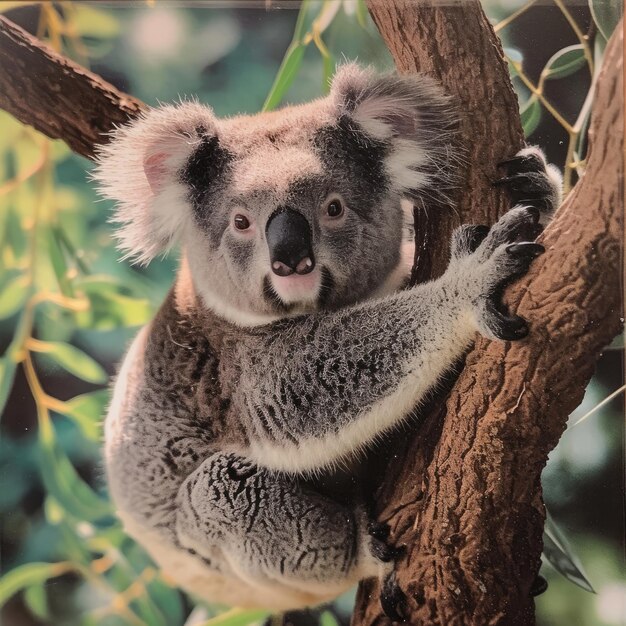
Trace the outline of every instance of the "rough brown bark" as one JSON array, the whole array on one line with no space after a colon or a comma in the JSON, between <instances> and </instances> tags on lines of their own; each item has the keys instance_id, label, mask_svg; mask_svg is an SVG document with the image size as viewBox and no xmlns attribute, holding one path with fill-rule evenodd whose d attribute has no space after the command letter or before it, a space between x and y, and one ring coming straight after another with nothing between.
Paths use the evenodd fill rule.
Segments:
<instances>
[{"instance_id":1,"label":"rough brown bark","mask_svg":"<svg viewBox=\"0 0 626 626\"><path fill-rule=\"evenodd\" d=\"M64 140L72 150L89 158L93 157L94 146L106 142L105 134L117 124L121 124L136 116L143 106L140 101L119 91L100 77L56 52L4 17L0 15L0 107L13 115L22 122L32 126L51 138Z\"/></svg>"},{"instance_id":2,"label":"rough brown bark","mask_svg":"<svg viewBox=\"0 0 626 626\"><path fill-rule=\"evenodd\" d=\"M378 498L380 519L391 524L393 541L409 548L398 568L400 585L409 595L410 624L429 626L534 624L534 607L529 591L539 565L544 514L540 478L548 454L557 443L570 412L579 404L599 353L619 330L622 311L621 287L623 151L622 90L622 32L619 26L607 52L597 94L587 173L568 198L542 239L547 251L525 279L508 292L509 303L531 323L531 337L515 344L478 340L449 396L428 413L414 439L390 464ZM401 71L425 71L439 77L470 113L463 122L465 136L472 139L467 191L462 200L462 221L493 221L503 206L494 202L489 185L494 173L488 167L519 147L519 121L497 40L476 2L438 8L421 3L373 2L369 8ZM352 623L356 626L389 623L380 611L377 585L369 580L361 586ZM449 220L444 220L436 249L445 250ZM439 272L444 260L436 259L433 270Z\"/></svg>"},{"instance_id":3,"label":"rough brown bark","mask_svg":"<svg viewBox=\"0 0 626 626\"><path fill-rule=\"evenodd\" d=\"M599 81L588 170L545 235L546 254L535 265L530 275L509 292L512 305L533 324L530 339L516 344L478 342L446 403L441 399L438 411L426 416L420 431L390 466L379 500L381 518L391 522L395 541L408 545L407 557L399 565L400 583L409 594L412 624L451 626L458 624L531 624L533 606L527 594L538 564L543 514L539 478L549 450L555 446L568 414L580 400L598 354L620 327L621 188L623 176L621 28L607 49L606 66ZM465 135L471 137L467 188L461 201L461 219L491 223L506 205L488 185L496 176L494 163L518 149L521 139L516 107L499 48L476 1L434 9L421 4L377 2L370 8L402 71L425 70L437 75L452 93L457 93L467 116L462 122ZM0 106L50 136L63 139L79 153L90 157L97 144L107 140L101 133L137 114L142 104L55 53L0 16ZM380 624L387 622L379 613L376 588L362 587L353 623ZM433 257L431 271L437 273L443 266L452 219L445 217L438 221L441 255Z\"/></svg>"}]
</instances>

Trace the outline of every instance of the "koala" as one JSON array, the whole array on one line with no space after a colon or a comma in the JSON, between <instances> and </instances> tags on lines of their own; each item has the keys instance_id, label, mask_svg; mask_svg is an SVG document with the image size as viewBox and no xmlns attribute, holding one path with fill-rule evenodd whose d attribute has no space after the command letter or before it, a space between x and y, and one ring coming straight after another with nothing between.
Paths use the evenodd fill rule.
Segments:
<instances>
[{"instance_id":1,"label":"koala","mask_svg":"<svg viewBox=\"0 0 626 626\"><path fill-rule=\"evenodd\" d=\"M105 425L105 465L110 492L126 530L181 587L209 601L282 611L327 602L366 577L384 580L382 603L389 616L400 620L400 598L393 574L394 549L386 543L386 529L374 523L362 502L333 497L315 488L310 478L344 464L403 421L470 345L477 332L488 338L513 341L527 336L527 322L504 309L499 296L507 284L524 274L543 248L533 241L543 222L559 202L559 177L536 148L528 148L503 165L509 174L500 182L509 188L515 204L492 228L462 225L452 237L450 265L440 279L406 288L415 251L410 236L412 206L439 210L450 201L460 166L454 107L434 81L424 76L382 75L348 64L337 71L328 96L310 103L261 114L219 120L208 107L192 101L154 108L116 131L100 152L94 176L104 197L115 200L120 248L131 258L144 264L178 242L182 250L178 277L153 321L138 333L119 371Z\"/></svg>"}]
</instances>

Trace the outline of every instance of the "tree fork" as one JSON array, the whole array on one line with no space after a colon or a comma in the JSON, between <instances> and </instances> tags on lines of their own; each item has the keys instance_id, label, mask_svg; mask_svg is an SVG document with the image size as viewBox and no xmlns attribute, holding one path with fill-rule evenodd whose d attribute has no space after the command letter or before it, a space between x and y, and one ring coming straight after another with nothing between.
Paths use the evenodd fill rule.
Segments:
<instances>
[{"instance_id":1,"label":"tree fork","mask_svg":"<svg viewBox=\"0 0 626 626\"><path fill-rule=\"evenodd\" d=\"M542 238L548 252L535 263L529 275L508 291L509 303L531 323L531 336L521 343L507 344L479 339L447 400L442 397L436 413L425 416L419 431L389 467L378 500L380 517L391 523L393 540L408 545L407 556L398 564L399 581L408 594L411 624L427 626L532 624L534 619L529 590L539 563L543 515L539 474L564 428L567 416L580 401L600 351L621 328L620 274L622 246L623 133L621 103L623 37L620 24L608 47L596 95L587 170ZM506 207L506 198L490 188L498 161L518 150L522 141L516 102L497 39L476 0L440 8L412 2L371 0L370 10L401 71L426 71L439 78L467 112L460 125L464 135L472 138L468 159L467 184L461 200L461 221L492 223ZM139 114L144 105L62 56L0 15L0 107L54 139L62 139L78 153L91 158L97 145L107 141L107 131ZM361 589L352 624L361 625L389 623L379 612L376 584L366 582ZM444 269L448 235L454 223L450 215L437 216L437 247L443 252L430 258L427 269L435 275Z\"/></svg>"}]
</instances>

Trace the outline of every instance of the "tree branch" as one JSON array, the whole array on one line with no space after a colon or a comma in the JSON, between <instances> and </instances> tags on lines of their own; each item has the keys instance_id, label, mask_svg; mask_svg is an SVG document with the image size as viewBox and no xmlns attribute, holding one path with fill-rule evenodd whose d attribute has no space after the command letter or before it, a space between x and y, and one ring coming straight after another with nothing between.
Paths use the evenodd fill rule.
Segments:
<instances>
[{"instance_id":1,"label":"tree branch","mask_svg":"<svg viewBox=\"0 0 626 626\"><path fill-rule=\"evenodd\" d=\"M520 625L534 624L534 607L529 592L539 565L544 514L539 477L549 454L558 441L570 412L579 404L601 350L621 329L620 277L622 242L623 129L621 108L623 35L619 26L607 50L596 96L587 171L542 238L548 252L508 294L509 304L531 323L531 336L525 341L513 344L478 340L447 400L440 397L436 408L423 416L423 424L409 445L394 455L378 497L380 519L390 522L393 542L407 545L407 555L397 567L401 587L409 594L410 624L436 626L509 624ZM496 131L512 119L517 127L517 110L511 112L508 94L494 94L486 100L483 89L509 89L508 82L493 77L505 71L503 64L499 45L477 2L439 8L419 3L372 3L369 8L401 70L421 70L434 74L469 107L464 130L471 144L468 197L463 205L463 220L475 221L484 215L484 205L471 205L478 194L489 200L488 180L484 168L504 154L489 144L502 141ZM379 610L377 583L362 583L352 624L360 626L389 623ZM505 137L505 154L515 153L517 133ZM439 249L448 249L446 240L438 238ZM487 164L474 158L490 154Z\"/></svg>"},{"instance_id":2,"label":"tree branch","mask_svg":"<svg viewBox=\"0 0 626 626\"><path fill-rule=\"evenodd\" d=\"M117 124L121 124L136 116L144 106L140 101L119 91L100 77L56 52L5 17L0 15L0 107L13 115L22 122L32 126L49 137L65 141L72 150L89 158L93 157L95 145L107 142L106 134Z\"/></svg>"}]
</instances>

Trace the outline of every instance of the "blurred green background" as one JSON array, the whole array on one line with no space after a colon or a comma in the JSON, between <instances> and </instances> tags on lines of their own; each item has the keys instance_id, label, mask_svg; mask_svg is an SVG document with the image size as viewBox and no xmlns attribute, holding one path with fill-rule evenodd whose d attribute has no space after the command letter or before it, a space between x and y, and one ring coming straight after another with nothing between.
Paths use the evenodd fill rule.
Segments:
<instances>
[{"instance_id":1,"label":"blurred green background","mask_svg":"<svg viewBox=\"0 0 626 626\"><path fill-rule=\"evenodd\" d=\"M111 206L98 200L88 178L91 163L0 112L0 360L0 534L3 577L0 581L1 620L4 625L124 625L175 626L201 622L223 612L223 607L201 607L188 617L195 604L155 570L141 549L123 535L106 498L100 454L101 420L108 396L107 382L137 328L151 318L171 283L176 263L175 254L140 270L120 261L107 220ZM270 8L260 2L1 3L0 11L65 54L94 70L119 88L153 105L191 95L214 107L218 115L252 112L284 102L303 102L323 94L335 63L348 58L386 70L394 65L361 1L310 1L301 8ZM545 497L552 516L568 540L553 535L560 547L551 560L570 556L560 567L574 578L583 574L597 593L586 592L547 564L541 569L551 586L536 602L540 626L614 626L626 623L626 580L624 568L623 392L597 409L598 404L623 385L623 340L617 340L604 354L581 407L575 413L544 474ZM586 99L605 41L621 14L618 0L581 2L501 0L484 4L504 43L529 140L543 147L551 161L566 168L566 182L570 186L584 166L585 132L589 109ZM331 607L273 619L272 623L347 625L354 595L349 593ZM264 615L230 611L210 624L264 623Z\"/></svg>"}]
</instances>

